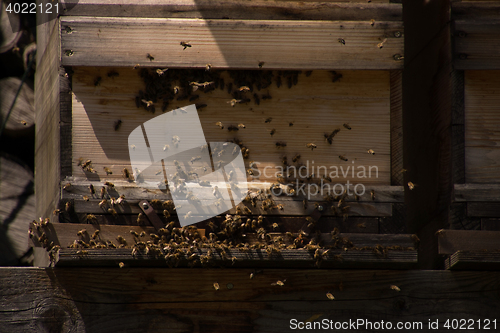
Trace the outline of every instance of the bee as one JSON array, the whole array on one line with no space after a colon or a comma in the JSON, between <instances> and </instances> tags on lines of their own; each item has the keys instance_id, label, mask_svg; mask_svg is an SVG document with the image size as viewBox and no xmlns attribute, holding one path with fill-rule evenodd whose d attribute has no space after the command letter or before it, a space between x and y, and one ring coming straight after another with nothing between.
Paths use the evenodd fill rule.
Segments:
<instances>
[{"instance_id":1,"label":"bee","mask_svg":"<svg viewBox=\"0 0 500 333\"><path fill-rule=\"evenodd\" d=\"M151 61L153 61L155 58L149 53L147 53L146 58L150 60Z\"/></svg>"},{"instance_id":2,"label":"bee","mask_svg":"<svg viewBox=\"0 0 500 333\"><path fill-rule=\"evenodd\" d=\"M281 287L285 285L286 279L282 281L280 280L279 280L275 282L271 283L271 285L276 286L274 285L280 286L281 286Z\"/></svg>"},{"instance_id":3,"label":"bee","mask_svg":"<svg viewBox=\"0 0 500 333\"><path fill-rule=\"evenodd\" d=\"M284 210L284 205L282 204L278 204L277 207L279 210Z\"/></svg>"},{"instance_id":4,"label":"bee","mask_svg":"<svg viewBox=\"0 0 500 333\"><path fill-rule=\"evenodd\" d=\"M79 236L82 236L83 237L86 232L87 234L87 230L85 229L83 229L77 232L78 237Z\"/></svg>"},{"instance_id":5,"label":"bee","mask_svg":"<svg viewBox=\"0 0 500 333\"><path fill-rule=\"evenodd\" d=\"M343 155L340 155L338 156L339 158L340 159L344 161L348 161L348 159Z\"/></svg>"},{"instance_id":6,"label":"bee","mask_svg":"<svg viewBox=\"0 0 500 333\"><path fill-rule=\"evenodd\" d=\"M445 232L445 230L443 229L438 230L435 234L435 235L439 237L440 237L444 236Z\"/></svg>"},{"instance_id":7,"label":"bee","mask_svg":"<svg viewBox=\"0 0 500 333\"><path fill-rule=\"evenodd\" d=\"M230 104L233 108L237 103L241 103L244 101L240 99L233 99L229 101L226 103L230 103Z\"/></svg>"},{"instance_id":8,"label":"bee","mask_svg":"<svg viewBox=\"0 0 500 333\"><path fill-rule=\"evenodd\" d=\"M107 167L103 167L104 171L105 171L106 175L108 175L112 174L112 170Z\"/></svg>"},{"instance_id":9,"label":"bee","mask_svg":"<svg viewBox=\"0 0 500 333\"><path fill-rule=\"evenodd\" d=\"M236 126L238 126L238 128L243 128L243 129L247 127L242 123L240 123Z\"/></svg>"},{"instance_id":10,"label":"bee","mask_svg":"<svg viewBox=\"0 0 500 333\"><path fill-rule=\"evenodd\" d=\"M183 50L184 50L189 47L193 47L192 46L190 43L190 42L181 41L180 44L182 47L183 45Z\"/></svg>"},{"instance_id":11,"label":"bee","mask_svg":"<svg viewBox=\"0 0 500 333\"><path fill-rule=\"evenodd\" d=\"M178 86L174 86L173 90L176 95L180 92L180 87Z\"/></svg>"},{"instance_id":12,"label":"bee","mask_svg":"<svg viewBox=\"0 0 500 333\"><path fill-rule=\"evenodd\" d=\"M271 117L270 117L266 119L265 122L266 123L270 123L271 122L273 118Z\"/></svg>"},{"instance_id":13,"label":"bee","mask_svg":"<svg viewBox=\"0 0 500 333\"><path fill-rule=\"evenodd\" d=\"M163 214L165 218L169 218L170 216L170 215L169 211L165 209L163 212Z\"/></svg>"},{"instance_id":14,"label":"bee","mask_svg":"<svg viewBox=\"0 0 500 333\"><path fill-rule=\"evenodd\" d=\"M135 231L134 230L130 230L130 234L137 238L139 238L139 234Z\"/></svg>"},{"instance_id":15,"label":"bee","mask_svg":"<svg viewBox=\"0 0 500 333\"><path fill-rule=\"evenodd\" d=\"M353 129L349 126L349 124L348 123L344 123L343 126L344 127L349 130Z\"/></svg>"},{"instance_id":16,"label":"bee","mask_svg":"<svg viewBox=\"0 0 500 333\"><path fill-rule=\"evenodd\" d=\"M98 220L97 219L95 215L91 214L87 214L86 218L88 222L92 223L94 220L94 222Z\"/></svg>"},{"instance_id":17,"label":"bee","mask_svg":"<svg viewBox=\"0 0 500 333\"><path fill-rule=\"evenodd\" d=\"M53 211L53 215L58 215L62 212L61 211L60 209L56 209Z\"/></svg>"},{"instance_id":18,"label":"bee","mask_svg":"<svg viewBox=\"0 0 500 333\"><path fill-rule=\"evenodd\" d=\"M212 65L209 63L207 63L205 67L205 71L209 72L212 68Z\"/></svg>"},{"instance_id":19,"label":"bee","mask_svg":"<svg viewBox=\"0 0 500 333\"><path fill-rule=\"evenodd\" d=\"M368 148L367 153L374 155L375 155L375 151L373 149L369 149Z\"/></svg>"},{"instance_id":20,"label":"bee","mask_svg":"<svg viewBox=\"0 0 500 333\"><path fill-rule=\"evenodd\" d=\"M139 68L140 66L140 64L137 64L133 66L133 68L134 70Z\"/></svg>"},{"instance_id":21,"label":"bee","mask_svg":"<svg viewBox=\"0 0 500 333\"><path fill-rule=\"evenodd\" d=\"M96 86L96 87L100 85L102 78L99 76L95 78L94 81L94 86Z\"/></svg>"},{"instance_id":22,"label":"bee","mask_svg":"<svg viewBox=\"0 0 500 333\"><path fill-rule=\"evenodd\" d=\"M381 42L377 44L377 46L379 49L383 48L384 44L387 42L387 38L385 38L385 39L381 41Z\"/></svg>"},{"instance_id":23,"label":"bee","mask_svg":"<svg viewBox=\"0 0 500 333\"><path fill-rule=\"evenodd\" d=\"M270 132L270 135L273 136L275 134L276 130L276 129L273 128Z\"/></svg>"},{"instance_id":24,"label":"bee","mask_svg":"<svg viewBox=\"0 0 500 333\"><path fill-rule=\"evenodd\" d=\"M335 298L332 293L328 292L329 293L326 293L327 298L331 300L334 300Z\"/></svg>"},{"instance_id":25,"label":"bee","mask_svg":"<svg viewBox=\"0 0 500 333\"><path fill-rule=\"evenodd\" d=\"M332 74L332 82L334 83L336 82L343 77L342 74L338 73L334 71L329 72Z\"/></svg>"},{"instance_id":26,"label":"bee","mask_svg":"<svg viewBox=\"0 0 500 333\"><path fill-rule=\"evenodd\" d=\"M375 22L375 20L373 19L370 20L370 25L373 26L374 26Z\"/></svg>"},{"instance_id":27,"label":"bee","mask_svg":"<svg viewBox=\"0 0 500 333\"><path fill-rule=\"evenodd\" d=\"M265 62L261 61L259 61L258 66L260 68L262 68L264 66Z\"/></svg>"},{"instance_id":28,"label":"bee","mask_svg":"<svg viewBox=\"0 0 500 333\"><path fill-rule=\"evenodd\" d=\"M345 40L342 38L338 38L338 41L341 45L345 45Z\"/></svg>"},{"instance_id":29,"label":"bee","mask_svg":"<svg viewBox=\"0 0 500 333\"><path fill-rule=\"evenodd\" d=\"M214 282L213 285L214 288L217 292L220 288L220 287L218 283L216 282Z\"/></svg>"},{"instance_id":30,"label":"bee","mask_svg":"<svg viewBox=\"0 0 500 333\"><path fill-rule=\"evenodd\" d=\"M63 188L65 190L69 190L70 186L71 188L71 183L66 183Z\"/></svg>"},{"instance_id":31,"label":"bee","mask_svg":"<svg viewBox=\"0 0 500 333\"><path fill-rule=\"evenodd\" d=\"M106 192L106 188L103 186L100 191L100 195L101 199L104 199Z\"/></svg>"},{"instance_id":32,"label":"bee","mask_svg":"<svg viewBox=\"0 0 500 333\"><path fill-rule=\"evenodd\" d=\"M164 144L163 151L167 151L170 147L167 143L165 146Z\"/></svg>"},{"instance_id":33,"label":"bee","mask_svg":"<svg viewBox=\"0 0 500 333\"><path fill-rule=\"evenodd\" d=\"M83 198L84 201L89 201L89 197L86 195L84 195Z\"/></svg>"},{"instance_id":34,"label":"bee","mask_svg":"<svg viewBox=\"0 0 500 333\"><path fill-rule=\"evenodd\" d=\"M287 146L288 145L284 142L276 142L276 147L279 148L283 148Z\"/></svg>"},{"instance_id":35,"label":"bee","mask_svg":"<svg viewBox=\"0 0 500 333\"><path fill-rule=\"evenodd\" d=\"M395 291L399 292L401 291L399 287L395 285L390 285L390 289Z\"/></svg>"},{"instance_id":36,"label":"bee","mask_svg":"<svg viewBox=\"0 0 500 333\"><path fill-rule=\"evenodd\" d=\"M292 159L292 162L295 163L299 160L301 156L300 154L296 154Z\"/></svg>"},{"instance_id":37,"label":"bee","mask_svg":"<svg viewBox=\"0 0 500 333\"><path fill-rule=\"evenodd\" d=\"M318 148L316 147L318 146L313 143L310 143L306 144L306 147L311 149L312 151L316 148Z\"/></svg>"},{"instance_id":38,"label":"bee","mask_svg":"<svg viewBox=\"0 0 500 333\"><path fill-rule=\"evenodd\" d=\"M374 200L375 200L375 191L373 189L370 191L371 199Z\"/></svg>"},{"instance_id":39,"label":"bee","mask_svg":"<svg viewBox=\"0 0 500 333\"><path fill-rule=\"evenodd\" d=\"M190 210L189 212L185 214L184 218L187 219L191 217L192 217L192 213Z\"/></svg>"},{"instance_id":40,"label":"bee","mask_svg":"<svg viewBox=\"0 0 500 333\"><path fill-rule=\"evenodd\" d=\"M113 70L109 71L111 72L108 72L107 76L111 78L119 76L119 73Z\"/></svg>"},{"instance_id":41,"label":"bee","mask_svg":"<svg viewBox=\"0 0 500 333\"><path fill-rule=\"evenodd\" d=\"M234 131L238 131L239 129L239 128L233 125L231 125L228 127L228 131L230 132Z\"/></svg>"},{"instance_id":42,"label":"bee","mask_svg":"<svg viewBox=\"0 0 500 333\"><path fill-rule=\"evenodd\" d=\"M107 200L105 199L101 200L99 203L99 207L102 208L107 205Z\"/></svg>"},{"instance_id":43,"label":"bee","mask_svg":"<svg viewBox=\"0 0 500 333\"><path fill-rule=\"evenodd\" d=\"M114 130L117 131L118 131L122 124L122 120L118 119L120 120L115 121L114 126Z\"/></svg>"},{"instance_id":44,"label":"bee","mask_svg":"<svg viewBox=\"0 0 500 333\"><path fill-rule=\"evenodd\" d=\"M99 229L96 229L93 234L92 236L92 240L93 238L94 240L98 238L100 231Z\"/></svg>"},{"instance_id":45,"label":"bee","mask_svg":"<svg viewBox=\"0 0 500 333\"><path fill-rule=\"evenodd\" d=\"M108 181L107 182L106 180L105 185L109 187L114 187L114 184Z\"/></svg>"},{"instance_id":46,"label":"bee","mask_svg":"<svg viewBox=\"0 0 500 333\"><path fill-rule=\"evenodd\" d=\"M162 69L156 69L156 73L160 76L164 75L164 74L168 69L169 68L166 68Z\"/></svg>"},{"instance_id":47,"label":"bee","mask_svg":"<svg viewBox=\"0 0 500 333\"><path fill-rule=\"evenodd\" d=\"M128 180L129 178L130 180L130 173L127 168L124 168L123 171L123 177Z\"/></svg>"},{"instance_id":48,"label":"bee","mask_svg":"<svg viewBox=\"0 0 500 333\"><path fill-rule=\"evenodd\" d=\"M67 201L65 205L65 209L68 213L71 209L71 202L69 201L68 202Z\"/></svg>"},{"instance_id":49,"label":"bee","mask_svg":"<svg viewBox=\"0 0 500 333\"><path fill-rule=\"evenodd\" d=\"M141 102L145 104L147 108L148 108L154 105L154 102L150 100L141 99Z\"/></svg>"},{"instance_id":50,"label":"bee","mask_svg":"<svg viewBox=\"0 0 500 333\"><path fill-rule=\"evenodd\" d=\"M121 262L119 262L119 268L124 268L125 267L125 263Z\"/></svg>"},{"instance_id":51,"label":"bee","mask_svg":"<svg viewBox=\"0 0 500 333\"><path fill-rule=\"evenodd\" d=\"M25 126L27 125L27 122L25 120L21 120L21 124Z\"/></svg>"},{"instance_id":52,"label":"bee","mask_svg":"<svg viewBox=\"0 0 500 333\"><path fill-rule=\"evenodd\" d=\"M408 188L411 190L413 190L417 185L410 181L409 183L408 181Z\"/></svg>"},{"instance_id":53,"label":"bee","mask_svg":"<svg viewBox=\"0 0 500 333\"><path fill-rule=\"evenodd\" d=\"M120 244L122 244L126 245L127 243L124 237L120 235L118 235L116 239Z\"/></svg>"},{"instance_id":54,"label":"bee","mask_svg":"<svg viewBox=\"0 0 500 333\"><path fill-rule=\"evenodd\" d=\"M247 86L241 86L238 90L241 92L245 92L250 91L250 88Z\"/></svg>"}]
</instances>

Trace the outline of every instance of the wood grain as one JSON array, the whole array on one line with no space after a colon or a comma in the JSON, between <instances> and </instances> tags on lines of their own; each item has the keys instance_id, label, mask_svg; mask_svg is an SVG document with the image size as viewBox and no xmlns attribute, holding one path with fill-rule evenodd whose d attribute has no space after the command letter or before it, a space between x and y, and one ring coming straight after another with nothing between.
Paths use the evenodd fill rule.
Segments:
<instances>
[{"instance_id":1,"label":"wood grain","mask_svg":"<svg viewBox=\"0 0 500 333\"><path fill-rule=\"evenodd\" d=\"M388 0L371 1L368 5L365 1L359 0L357 4L355 1L274 1L219 1L215 2L207 0L146 1L139 4L135 1L127 0L119 0L103 2L94 0L82 0L78 1L64 1L65 5L76 4L72 9L65 11L64 15L69 16L145 17L150 18L189 18L212 19L244 19L289 20L342 20L351 21L355 20L398 21L402 20L402 6L398 4L389 4Z\"/></svg>"},{"instance_id":2,"label":"wood grain","mask_svg":"<svg viewBox=\"0 0 500 333\"><path fill-rule=\"evenodd\" d=\"M500 126L500 115L499 111L500 99L500 71L465 71L465 177L467 183L500 183L500 150L499 146L500 140L500 136L498 129Z\"/></svg>"},{"instance_id":3,"label":"wood grain","mask_svg":"<svg viewBox=\"0 0 500 333\"><path fill-rule=\"evenodd\" d=\"M454 194L455 192L454 200L457 202L496 202L500 200L500 184L454 184Z\"/></svg>"},{"instance_id":4,"label":"wood grain","mask_svg":"<svg viewBox=\"0 0 500 333\"><path fill-rule=\"evenodd\" d=\"M496 292L499 288L499 272L410 271L399 270L289 270L267 269L249 280L250 269L211 269L85 268L57 269L0 268L0 281L4 296L0 308L0 325L9 332L43 331L62 332L115 332L119 331L138 332L289 332L291 318L304 322L316 314L318 321L324 319L340 322L361 318L372 321L391 321L394 325L404 317L407 322L417 321L426 325L428 320L444 322L448 318L487 319L496 318L500 302ZM282 287L270 285L285 278L286 284ZM333 293L335 300L331 302L326 296L327 291ZM389 289L391 285L399 286L401 292ZM213 286L214 281L219 284L220 290L216 291ZM441 325L437 332L448 332ZM342 291L338 288L342 281Z\"/></svg>"},{"instance_id":5,"label":"wood grain","mask_svg":"<svg viewBox=\"0 0 500 333\"><path fill-rule=\"evenodd\" d=\"M488 21L487 17L476 17L464 20L455 20L454 47L454 65L455 69L463 70L467 69L474 70L496 70L500 69L500 58L499 54L500 48L500 29L498 16L494 19ZM495 11L487 10L492 13Z\"/></svg>"},{"instance_id":6,"label":"wood grain","mask_svg":"<svg viewBox=\"0 0 500 333\"><path fill-rule=\"evenodd\" d=\"M482 218L481 221L481 230L494 231L500 231L500 218Z\"/></svg>"},{"instance_id":7,"label":"wood grain","mask_svg":"<svg viewBox=\"0 0 500 333\"><path fill-rule=\"evenodd\" d=\"M500 204L497 202L467 202L467 215L473 217L500 217Z\"/></svg>"},{"instance_id":8,"label":"wood grain","mask_svg":"<svg viewBox=\"0 0 500 333\"><path fill-rule=\"evenodd\" d=\"M496 271L500 270L500 252L496 251L492 252L484 251L458 251L445 259L445 269L452 270L475 270L492 271Z\"/></svg>"},{"instance_id":9,"label":"wood grain","mask_svg":"<svg viewBox=\"0 0 500 333\"><path fill-rule=\"evenodd\" d=\"M193 67L204 68L207 63L211 63L214 68L238 68L257 69L259 62L264 62L266 69L401 69L404 62L395 60L394 55L403 55L403 27L401 22L385 21L372 26L369 21L360 22L350 21L310 21L222 20L116 18L71 17L61 17L61 45L63 52L62 64L68 66L114 66L131 67L137 64L152 67ZM179 42L188 40L192 46L184 50ZM148 52L156 58L151 62L146 56ZM382 49L376 45L386 39ZM64 29L68 26L73 30L67 34ZM401 38L393 37L396 32L400 32ZM66 55L67 50L73 51L70 56ZM339 42L339 38L344 39L345 45Z\"/></svg>"},{"instance_id":10,"label":"wood grain","mask_svg":"<svg viewBox=\"0 0 500 333\"><path fill-rule=\"evenodd\" d=\"M35 117L33 81L29 80L22 87L14 105L13 102L21 82L20 78L10 77L9 78L0 79L0 126L4 123L11 106L13 105L11 112L5 126L5 135L21 136L33 130Z\"/></svg>"},{"instance_id":11,"label":"wood grain","mask_svg":"<svg viewBox=\"0 0 500 333\"><path fill-rule=\"evenodd\" d=\"M468 230L444 230L438 235L435 236L438 237L439 249L439 254L451 255L457 251L492 251L499 250L500 232L496 231Z\"/></svg>"}]
</instances>

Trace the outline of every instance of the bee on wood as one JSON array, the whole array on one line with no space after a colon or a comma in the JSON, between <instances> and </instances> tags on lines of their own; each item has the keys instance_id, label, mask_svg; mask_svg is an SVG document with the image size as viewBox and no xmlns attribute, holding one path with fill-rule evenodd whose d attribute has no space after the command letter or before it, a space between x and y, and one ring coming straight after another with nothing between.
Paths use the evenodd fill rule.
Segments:
<instances>
[{"instance_id":1,"label":"bee on wood","mask_svg":"<svg viewBox=\"0 0 500 333\"><path fill-rule=\"evenodd\" d=\"M326 293L327 298L331 300L334 300L335 298L332 293L328 292L329 293Z\"/></svg>"},{"instance_id":2,"label":"bee on wood","mask_svg":"<svg viewBox=\"0 0 500 333\"><path fill-rule=\"evenodd\" d=\"M443 229L438 230L435 234L436 236L441 237L445 235L445 230Z\"/></svg>"},{"instance_id":3,"label":"bee on wood","mask_svg":"<svg viewBox=\"0 0 500 333\"><path fill-rule=\"evenodd\" d=\"M311 149L312 151L316 148L318 148L316 147L318 146L313 143L310 143L306 144L306 147Z\"/></svg>"},{"instance_id":4,"label":"bee on wood","mask_svg":"<svg viewBox=\"0 0 500 333\"><path fill-rule=\"evenodd\" d=\"M338 156L339 158L340 159L344 161L348 161L348 159L343 155L340 155Z\"/></svg>"},{"instance_id":5,"label":"bee on wood","mask_svg":"<svg viewBox=\"0 0 500 333\"><path fill-rule=\"evenodd\" d=\"M53 211L53 215L58 215L62 212L61 211L60 209L56 209Z\"/></svg>"},{"instance_id":6,"label":"bee on wood","mask_svg":"<svg viewBox=\"0 0 500 333\"><path fill-rule=\"evenodd\" d=\"M89 201L89 197L86 195L85 195L82 197L84 201Z\"/></svg>"},{"instance_id":7,"label":"bee on wood","mask_svg":"<svg viewBox=\"0 0 500 333\"><path fill-rule=\"evenodd\" d=\"M139 68L140 66L140 64L137 64L133 66L133 68L134 70Z\"/></svg>"},{"instance_id":8,"label":"bee on wood","mask_svg":"<svg viewBox=\"0 0 500 333\"><path fill-rule=\"evenodd\" d=\"M395 285L390 285L390 289L396 291L396 292L400 292L401 291L399 287Z\"/></svg>"},{"instance_id":9,"label":"bee on wood","mask_svg":"<svg viewBox=\"0 0 500 333\"><path fill-rule=\"evenodd\" d=\"M345 45L345 39L341 38L338 38L338 41L341 45Z\"/></svg>"},{"instance_id":10,"label":"bee on wood","mask_svg":"<svg viewBox=\"0 0 500 333\"><path fill-rule=\"evenodd\" d=\"M102 77L99 76L95 78L94 81L94 86L97 86L95 87L99 86L102 80Z\"/></svg>"},{"instance_id":11,"label":"bee on wood","mask_svg":"<svg viewBox=\"0 0 500 333\"><path fill-rule=\"evenodd\" d=\"M192 217L192 213L190 210L189 212L185 214L184 218L187 219L191 217Z\"/></svg>"},{"instance_id":12,"label":"bee on wood","mask_svg":"<svg viewBox=\"0 0 500 333\"><path fill-rule=\"evenodd\" d=\"M233 108L237 103L241 103L244 101L241 99L233 99L229 101L226 103L230 103L230 104Z\"/></svg>"},{"instance_id":13,"label":"bee on wood","mask_svg":"<svg viewBox=\"0 0 500 333\"><path fill-rule=\"evenodd\" d=\"M100 194L101 199L104 199L106 193L106 189L103 185L103 187L101 187Z\"/></svg>"},{"instance_id":14,"label":"bee on wood","mask_svg":"<svg viewBox=\"0 0 500 333\"><path fill-rule=\"evenodd\" d=\"M122 244L126 245L127 243L124 237L120 235L118 235L116 239L120 244Z\"/></svg>"},{"instance_id":15,"label":"bee on wood","mask_svg":"<svg viewBox=\"0 0 500 333\"><path fill-rule=\"evenodd\" d=\"M124 268L125 267L125 263L121 262L119 262L119 268Z\"/></svg>"},{"instance_id":16,"label":"bee on wood","mask_svg":"<svg viewBox=\"0 0 500 333\"><path fill-rule=\"evenodd\" d=\"M63 190L69 190L70 186L71 188L71 183L67 183L63 186Z\"/></svg>"},{"instance_id":17,"label":"bee on wood","mask_svg":"<svg viewBox=\"0 0 500 333\"><path fill-rule=\"evenodd\" d=\"M412 190L416 187L414 186L418 186L417 185L410 181L409 183L408 181L408 185L407 183L409 189Z\"/></svg>"},{"instance_id":18,"label":"bee on wood","mask_svg":"<svg viewBox=\"0 0 500 333\"><path fill-rule=\"evenodd\" d=\"M27 124L28 123L24 120L22 120L20 121L22 125L26 126Z\"/></svg>"},{"instance_id":19,"label":"bee on wood","mask_svg":"<svg viewBox=\"0 0 500 333\"><path fill-rule=\"evenodd\" d=\"M379 44L378 42L377 46L380 50L381 49L382 49L384 45L387 41L387 38L383 39Z\"/></svg>"},{"instance_id":20,"label":"bee on wood","mask_svg":"<svg viewBox=\"0 0 500 333\"><path fill-rule=\"evenodd\" d=\"M241 86L238 90L241 92L245 92L250 91L250 88L247 86Z\"/></svg>"},{"instance_id":21,"label":"bee on wood","mask_svg":"<svg viewBox=\"0 0 500 333\"><path fill-rule=\"evenodd\" d=\"M183 50L184 50L189 47L193 47L192 46L190 43L190 42L181 41L180 44L183 48Z\"/></svg>"},{"instance_id":22,"label":"bee on wood","mask_svg":"<svg viewBox=\"0 0 500 333\"><path fill-rule=\"evenodd\" d=\"M270 123L271 122L273 118L271 117L270 117L266 119L265 122L266 123Z\"/></svg>"},{"instance_id":23,"label":"bee on wood","mask_svg":"<svg viewBox=\"0 0 500 333\"><path fill-rule=\"evenodd\" d=\"M77 232L78 237L79 236L82 236L83 237L86 232L87 234L87 230L85 229L83 229Z\"/></svg>"},{"instance_id":24,"label":"bee on wood","mask_svg":"<svg viewBox=\"0 0 500 333\"><path fill-rule=\"evenodd\" d=\"M276 129L273 128L270 132L271 137L272 136L276 133Z\"/></svg>"},{"instance_id":25,"label":"bee on wood","mask_svg":"<svg viewBox=\"0 0 500 333\"><path fill-rule=\"evenodd\" d=\"M96 216L92 214L87 214L86 218L88 222L93 223L91 222L96 222L97 220Z\"/></svg>"},{"instance_id":26,"label":"bee on wood","mask_svg":"<svg viewBox=\"0 0 500 333\"><path fill-rule=\"evenodd\" d=\"M375 151L372 149L368 149L367 152L369 154L375 155Z\"/></svg>"},{"instance_id":27,"label":"bee on wood","mask_svg":"<svg viewBox=\"0 0 500 333\"><path fill-rule=\"evenodd\" d=\"M370 25L373 26L374 26L375 22L375 20L373 19L370 20Z\"/></svg>"},{"instance_id":28,"label":"bee on wood","mask_svg":"<svg viewBox=\"0 0 500 333\"><path fill-rule=\"evenodd\" d=\"M332 74L332 83L335 83L336 82L343 77L341 73L338 73L334 71L329 72Z\"/></svg>"},{"instance_id":29,"label":"bee on wood","mask_svg":"<svg viewBox=\"0 0 500 333\"><path fill-rule=\"evenodd\" d=\"M114 184L108 181L107 182L106 180L105 185L109 187L114 187Z\"/></svg>"},{"instance_id":30,"label":"bee on wood","mask_svg":"<svg viewBox=\"0 0 500 333\"><path fill-rule=\"evenodd\" d=\"M228 127L228 131L230 132L234 131L238 131L239 129L237 126L231 125Z\"/></svg>"},{"instance_id":31,"label":"bee on wood","mask_svg":"<svg viewBox=\"0 0 500 333\"><path fill-rule=\"evenodd\" d=\"M349 130L353 129L349 126L349 124L348 123L344 123L343 126L344 127Z\"/></svg>"},{"instance_id":32,"label":"bee on wood","mask_svg":"<svg viewBox=\"0 0 500 333\"><path fill-rule=\"evenodd\" d=\"M287 146L288 145L284 142L276 142L276 147L279 148L283 148Z\"/></svg>"},{"instance_id":33,"label":"bee on wood","mask_svg":"<svg viewBox=\"0 0 500 333\"><path fill-rule=\"evenodd\" d=\"M99 206L101 209L108 204L107 200L106 199L102 199L99 203Z\"/></svg>"},{"instance_id":34,"label":"bee on wood","mask_svg":"<svg viewBox=\"0 0 500 333\"><path fill-rule=\"evenodd\" d=\"M375 196L375 192L373 189L370 191L371 199L374 201L376 197Z\"/></svg>"},{"instance_id":35,"label":"bee on wood","mask_svg":"<svg viewBox=\"0 0 500 333\"><path fill-rule=\"evenodd\" d=\"M217 292L220 288L220 287L218 283L216 282L214 282L213 285L214 288Z\"/></svg>"},{"instance_id":36,"label":"bee on wood","mask_svg":"<svg viewBox=\"0 0 500 333\"><path fill-rule=\"evenodd\" d=\"M240 123L236 126L238 126L238 128L243 128L243 129L247 127L242 123Z\"/></svg>"},{"instance_id":37,"label":"bee on wood","mask_svg":"<svg viewBox=\"0 0 500 333\"><path fill-rule=\"evenodd\" d=\"M279 280L275 282L274 282L270 284L274 286L278 285L276 286L281 286L281 287L285 285L286 279L282 280L284 281Z\"/></svg>"},{"instance_id":38,"label":"bee on wood","mask_svg":"<svg viewBox=\"0 0 500 333\"><path fill-rule=\"evenodd\" d=\"M147 108L148 108L154 105L154 102L150 100L141 99L141 102L145 104Z\"/></svg>"},{"instance_id":39,"label":"bee on wood","mask_svg":"<svg viewBox=\"0 0 500 333\"><path fill-rule=\"evenodd\" d=\"M72 206L70 201L68 201L67 203L66 201L65 208L66 212L69 212L70 211Z\"/></svg>"},{"instance_id":40,"label":"bee on wood","mask_svg":"<svg viewBox=\"0 0 500 333\"><path fill-rule=\"evenodd\" d=\"M94 240L98 238L100 231L99 229L96 229L93 234L92 236L92 240L93 238Z\"/></svg>"},{"instance_id":41,"label":"bee on wood","mask_svg":"<svg viewBox=\"0 0 500 333\"><path fill-rule=\"evenodd\" d=\"M124 168L122 173L123 177L124 178L128 180L131 178L130 172L129 172L127 168Z\"/></svg>"},{"instance_id":42,"label":"bee on wood","mask_svg":"<svg viewBox=\"0 0 500 333\"><path fill-rule=\"evenodd\" d=\"M264 66L265 62L261 61L259 61L258 66L260 68L262 68Z\"/></svg>"},{"instance_id":43,"label":"bee on wood","mask_svg":"<svg viewBox=\"0 0 500 333\"><path fill-rule=\"evenodd\" d=\"M151 61L153 61L155 58L149 53L147 53L146 57Z\"/></svg>"},{"instance_id":44,"label":"bee on wood","mask_svg":"<svg viewBox=\"0 0 500 333\"><path fill-rule=\"evenodd\" d=\"M119 73L113 70L109 71L111 72L108 72L107 76L111 78L119 76Z\"/></svg>"},{"instance_id":45,"label":"bee on wood","mask_svg":"<svg viewBox=\"0 0 500 333\"><path fill-rule=\"evenodd\" d=\"M205 71L209 72L210 70L211 72L212 67L213 66L209 63L207 63L205 67Z\"/></svg>"},{"instance_id":46,"label":"bee on wood","mask_svg":"<svg viewBox=\"0 0 500 333\"><path fill-rule=\"evenodd\" d=\"M105 170L106 175L108 175L112 174L112 170L107 167L103 167L104 172Z\"/></svg>"}]
</instances>

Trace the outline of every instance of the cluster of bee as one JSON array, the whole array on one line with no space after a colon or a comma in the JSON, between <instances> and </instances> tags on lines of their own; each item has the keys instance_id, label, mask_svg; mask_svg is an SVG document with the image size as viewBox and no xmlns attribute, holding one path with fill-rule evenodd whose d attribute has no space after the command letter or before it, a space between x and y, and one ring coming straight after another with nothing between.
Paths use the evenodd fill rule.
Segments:
<instances>
[{"instance_id":1,"label":"cluster of bee","mask_svg":"<svg viewBox=\"0 0 500 333\"><path fill-rule=\"evenodd\" d=\"M60 248L60 245L55 245L53 241L49 240L47 235L49 226L51 222L50 223L50 218L44 218L40 217L38 221L37 220L33 220L29 227L28 232L28 236L33 242L37 242L48 252L50 261L53 262L55 259L56 255Z\"/></svg>"}]
</instances>

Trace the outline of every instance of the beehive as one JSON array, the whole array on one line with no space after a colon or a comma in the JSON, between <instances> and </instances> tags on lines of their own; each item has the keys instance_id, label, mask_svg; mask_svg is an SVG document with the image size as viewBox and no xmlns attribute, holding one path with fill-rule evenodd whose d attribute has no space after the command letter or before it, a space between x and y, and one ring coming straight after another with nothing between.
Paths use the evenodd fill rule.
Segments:
<instances>
[{"instance_id":1,"label":"beehive","mask_svg":"<svg viewBox=\"0 0 500 333\"><path fill-rule=\"evenodd\" d=\"M247 171L251 160L256 162L258 174L248 175L248 186L253 193L263 192L256 205L245 203L252 219L262 215L275 232L298 232L306 223L305 217L313 214L319 232L329 233L335 226L342 232L374 234L400 233L405 231L403 195L401 75L403 52L402 5L382 2L363 3L267 2L239 2L214 5L205 1L166 2L137 6L126 3L119 6L80 1L78 5L39 30L47 33L41 38L41 73L37 75L37 191L37 211L40 216L48 216L59 209L58 222L135 225L142 210L138 203L142 200L170 200L169 193L161 190L147 190L122 176L124 168L132 172L127 138L132 130L159 114L195 103L207 143L233 141L248 149ZM298 177L307 186L318 183L308 198L302 195L272 196L272 206L265 210L261 204L271 184L278 182L296 182ZM322 188L338 183L345 186L347 182L360 185L358 194L328 193ZM277 177L285 157L289 165L307 167L304 176ZM105 200L125 196L125 203L112 207L100 205L100 188L106 188ZM153 205L164 224L163 207ZM192 89L196 82L210 84L197 90ZM88 160L92 161L89 169L80 165ZM412 242L404 235L405 248ZM96 190L95 194L88 192L91 183ZM105 182L112 182L114 187L104 186ZM224 217L212 219L218 224ZM206 222L197 226L206 229ZM238 213L234 208L228 214Z\"/></svg>"}]
</instances>

